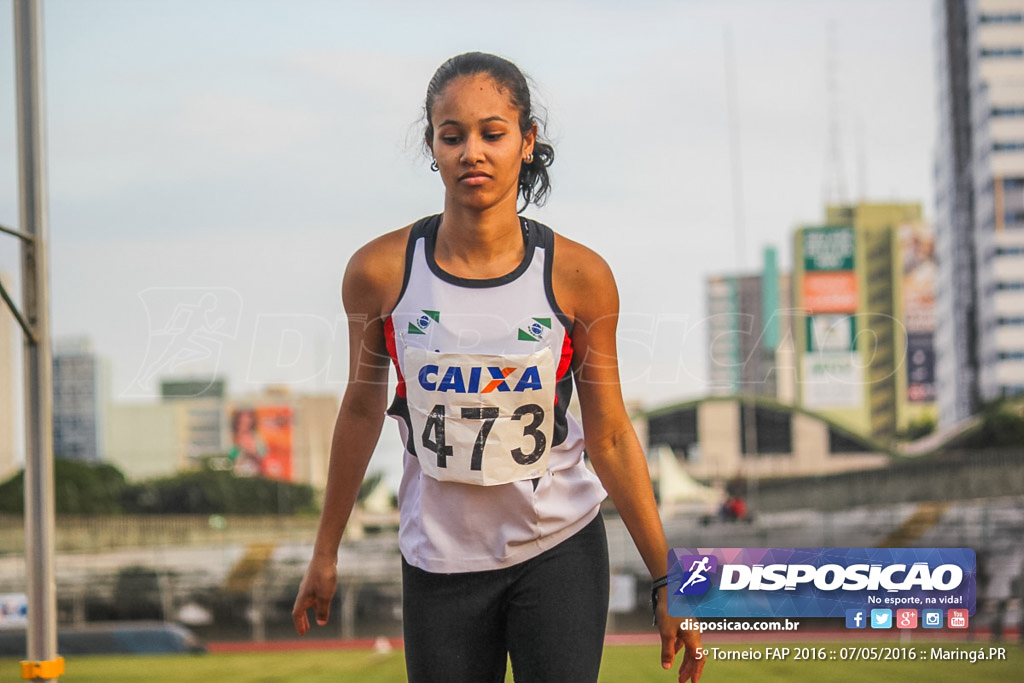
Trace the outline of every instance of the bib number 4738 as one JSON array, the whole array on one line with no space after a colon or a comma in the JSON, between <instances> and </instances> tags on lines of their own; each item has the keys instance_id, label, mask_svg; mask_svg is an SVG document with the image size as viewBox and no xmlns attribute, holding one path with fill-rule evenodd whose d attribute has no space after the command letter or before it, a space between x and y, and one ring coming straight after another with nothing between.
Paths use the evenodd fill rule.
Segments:
<instances>
[{"instance_id":1,"label":"bib number 4738","mask_svg":"<svg viewBox=\"0 0 1024 683\"><path fill-rule=\"evenodd\" d=\"M524 452L522 448L516 447L509 452L511 456L518 465L530 465L540 459L547 447L547 438L540 428L545 416L543 408L535 404L527 404L516 409L511 416L512 420L520 421L527 417L531 421L523 426L523 436L532 438L533 448L530 452ZM428 415L421 437L421 444L436 455L438 468L447 468L447 458L453 457L453 447L446 442L445 429L446 414L444 405L438 404L433 407ZM474 471L481 471L483 456L489 434L495 421L499 416L499 409L495 407L475 408L463 407L461 411L461 419L466 420L481 420L481 425L474 442L469 468Z\"/></svg>"}]
</instances>

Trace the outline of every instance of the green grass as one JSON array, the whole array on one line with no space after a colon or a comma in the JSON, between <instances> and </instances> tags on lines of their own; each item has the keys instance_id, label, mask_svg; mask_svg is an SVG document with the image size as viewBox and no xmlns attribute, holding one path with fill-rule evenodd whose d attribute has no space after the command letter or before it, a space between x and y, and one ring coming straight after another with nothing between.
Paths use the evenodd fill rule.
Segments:
<instances>
[{"instance_id":1,"label":"green grass","mask_svg":"<svg viewBox=\"0 0 1024 683\"><path fill-rule=\"evenodd\" d=\"M216 654L193 656L93 656L71 658L67 664L67 672L60 680L69 683L107 683L123 681L144 681L148 683L231 683L304 683L327 682L387 683L405 681L403 657L400 650L384 655L361 651L297 651L292 653ZM1019 644L1005 644L1007 660L970 663L966 661L925 662L921 661L796 661L792 653L800 644L786 643L780 646L792 648L790 656L784 661L736 661L709 658L703 682L748 680L826 683L840 681L917 681L933 683L973 681L1006 681L1019 680L1024 654ZM604 683L672 682L675 674L660 669L657 649L652 646L611 646L606 648L600 681ZM989 649L990 643L915 643L914 650L942 647L949 650ZM0 659L0 681L19 681L20 673L17 661ZM842 641L805 645L837 651L845 645ZM750 648L763 653L770 644L752 643ZM722 650L746 650L745 646L727 645ZM872 647L867 643L856 643L856 647Z\"/></svg>"}]
</instances>

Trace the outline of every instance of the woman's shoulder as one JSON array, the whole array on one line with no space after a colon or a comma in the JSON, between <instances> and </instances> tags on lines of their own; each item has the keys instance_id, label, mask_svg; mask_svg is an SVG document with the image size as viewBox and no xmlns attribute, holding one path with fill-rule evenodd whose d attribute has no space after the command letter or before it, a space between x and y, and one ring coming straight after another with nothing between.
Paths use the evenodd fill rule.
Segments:
<instances>
[{"instance_id":1,"label":"woman's shoulder","mask_svg":"<svg viewBox=\"0 0 1024 683\"><path fill-rule=\"evenodd\" d=\"M551 284L554 296L562 310L571 320L585 319L612 311L617 307L617 293L611 269L605 260L593 249L554 232L554 243Z\"/></svg>"},{"instance_id":2,"label":"woman's shoulder","mask_svg":"<svg viewBox=\"0 0 1024 683\"><path fill-rule=\"evenodd\" d=\"M558 233L553 231L554 238L553 263L553 275L565 283L584 288L611 281L612 277L611 270L604 258L592 249Z\"/></svg>"},{"instance_id":3,"label":"woman's shoulder","mask_svg":"<svg viewBox=\"0 0 1024 683\"><path fill-rule=\"evenodd\" d=\"M405 265L406 248L413 223L402 228L382 234L361 247L351 256L345 271L343 286L343 297L354 296L362 298L368 295L380 302L381 307L387 309L389 301L392 306L401 288Z\"/></svg>"}]
</instances>

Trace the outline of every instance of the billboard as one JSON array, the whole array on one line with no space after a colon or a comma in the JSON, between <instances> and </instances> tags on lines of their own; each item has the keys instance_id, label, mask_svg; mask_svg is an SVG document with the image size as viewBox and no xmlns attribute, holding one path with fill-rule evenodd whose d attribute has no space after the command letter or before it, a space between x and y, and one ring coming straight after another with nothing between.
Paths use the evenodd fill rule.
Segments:
<instances>
[{"instance_id":1,"label":"billboard","mask_svg":"<svg viewBox=\"0 0 1024 683\"><path fill-rule=\"evenodd\" d=\"M834 271L832 272L808 272L804 273L803 294L803 306L809 313L852 313L856 311L858 306L858 299L856 275L853 271Z\"/></svg>"},{"instance_id":2,"label":"billboard","mask_svg":"<svg viewBox=\"0 0 1024 683\"><path fill-rule=\"evenodd\" d=\"M855 232L851 226L804 228L801 235L804 271L800 285L806 324L806 353L801 360L802 404L811 409L855 408L863 405L863 372L856 349L857 328L855 315L860 307L855 264Z\"/></svg>"},{"instance_id":3,"label":"billboard","mask_svg":"<svg viewBox=\"0 0 1024 683\"><path fill-rule=\"evenodd\" d=\"M857 332L855 316L846 314L823 314L821 315L810 315L806 317L807 329L807 352L847 352L855 350Z\"/></svg>"},{"instance_id":4,"label":"billboard","mask_svg":"<svg viewBox=\"0 0 1024 683\"><path fill-rule=\"evenodd\" d=\"M805 228L803 232L803 255L805 271L854 271L855 237L853 227L844 226L842 227L825 227Z\"/></svg>"},{"instance_id":5,"label":"billboard","mask_svg":"<svg viewBox=\"0 0 1024 683\"><path fill-rule=\"evenodd\" d=\"M933 341L935 326L935 292L937 265L934 253L934 237L929 225L919 222L901 224L898 235L902 268L901 276L904 322L907 334L906 370L907 374L907 401L912 402L930 402L935 400L935 357Z\"/></svg>"},{"instance_id":6,"label":"billboard","mask_svg":"<svg viewBox=\"0 0 1024 683\"><path fill-rule=\"evenodd\" d=\"M264 405L250 408L235 409L231 414L232 447L229 453L235 474L241 476L256 476L285 481L292 481L293 411L289 405Z\"/></svg>"},{"instance_id":7,"label":"billboard","mask_svg":"<svg viewBox=\"0 0 1024 683\"><path fill-rule=\"evenodd\" d=\"M808 408L816 409L833 408L854 408L863 405L863 370L856 352L815 352L805 355L801 360L803 405Z\"/></svg>"}]
</instances>

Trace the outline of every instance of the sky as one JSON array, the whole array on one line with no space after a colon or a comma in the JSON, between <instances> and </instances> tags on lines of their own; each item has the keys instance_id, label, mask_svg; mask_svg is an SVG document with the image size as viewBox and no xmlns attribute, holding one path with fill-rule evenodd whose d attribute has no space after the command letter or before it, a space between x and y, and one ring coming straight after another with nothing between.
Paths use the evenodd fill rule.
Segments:
<instances>
[{"instance_id":1,"label":"sky","mask_svg":"<svg viewBox=\"0 0 1024 683\"><path fill-rule=\"evenodd\" d=\"M550 201L525 213L599 252L611 265L621 294L620 365L625 398L651 407L704 394L707 374L704 284L708 275L756 269L765 246L773 245L788 268L794 227L822 222L824 199L840 196L839 174L846 199L916 201L931 215L935 112L932 4L929 0L611 0L518 3L276 0L45 0L45 61L52 329L55 339L84 336L109 366L114 401L155 401L160 376L220 373L234 395L254 392L269 384L341 394L348 363L339 284L349 255L372 238L442 209L443 189L422 151L422 100L431 74L447 57L471 50L494 52L515 61L533 80L556 152ZM12 11L11 0L0 0L0 225L19 225ZM0 234L0 271L18 274L17 240ZM830 34L835 64L833 96L827 85ZM828 164L833 139L838 163Z\"/></svg>"}]
</instances>

